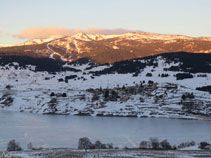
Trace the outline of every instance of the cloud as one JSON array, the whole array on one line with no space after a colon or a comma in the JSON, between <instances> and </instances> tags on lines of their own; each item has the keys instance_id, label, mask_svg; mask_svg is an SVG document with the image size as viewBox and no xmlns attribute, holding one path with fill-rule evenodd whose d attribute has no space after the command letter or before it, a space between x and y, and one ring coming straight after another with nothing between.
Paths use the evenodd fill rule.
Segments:
<instances>
[{"instance_id":1,"label":"cloud","mask_svg":"<svg viewBox=\"0 0 211 158\"><path fill-rule=\"evenodd\" d=\"M120 28L114 29L109 29L93 28L83 29L79 28L73 29L58 27L30 27L32 28L27 28L22 31L17 35L13 35L13 37L20 38L28 39L43 38L55 37L68 36L73 35L79 33L86 33L103 34L120 34L125 33L132 32L132 30L128 30Z\"/></svg>"}]
</instances>

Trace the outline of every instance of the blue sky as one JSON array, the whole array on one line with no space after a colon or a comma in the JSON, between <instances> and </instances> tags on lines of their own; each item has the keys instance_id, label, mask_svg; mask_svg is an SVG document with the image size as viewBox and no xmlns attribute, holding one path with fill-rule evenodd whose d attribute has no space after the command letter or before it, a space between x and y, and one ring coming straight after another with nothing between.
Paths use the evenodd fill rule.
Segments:
<instances>
[{"instance_id":1,"label":"blue sky","mask_svg":"<svg viewBox=\"0 0 211 158\"><path fill-rule=\"evenodd\" d=\"M0 0L0 13L1 17L0 28L0 43L16 43L27 39L27 36L23 38L18 35L27 28L46 27L68 28L70 29L79 28L83 29L92 28L99 28L110 29L123 28L129 30L139 30L149 32L161 33L180 34L194 36L211 36L211 0Z\"/></svg>"}]
</instances>

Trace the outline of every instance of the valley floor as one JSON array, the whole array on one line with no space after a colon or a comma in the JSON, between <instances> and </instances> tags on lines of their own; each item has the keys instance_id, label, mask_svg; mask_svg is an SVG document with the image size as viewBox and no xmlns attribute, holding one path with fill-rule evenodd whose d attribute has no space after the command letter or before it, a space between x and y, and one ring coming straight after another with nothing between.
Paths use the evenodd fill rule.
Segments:
<instances>
[{"instance_id":1,"label":"valley floor","mask_svg":"<svg viewBox=\"0 0 211 158\"><path fill-rule=\"evenodd\" d=\"M19 158L210 158L211 156L211 150L189 150L184 151L178 150L170 150L172 151L164 150L147 150L131 149L125 150L127 149L109 150L95 150L84 152L86 151L81 151L70 149L45 149L47 150L37 151L13 152L7 153L6 157Z\"/></svg>"}]
</instances>

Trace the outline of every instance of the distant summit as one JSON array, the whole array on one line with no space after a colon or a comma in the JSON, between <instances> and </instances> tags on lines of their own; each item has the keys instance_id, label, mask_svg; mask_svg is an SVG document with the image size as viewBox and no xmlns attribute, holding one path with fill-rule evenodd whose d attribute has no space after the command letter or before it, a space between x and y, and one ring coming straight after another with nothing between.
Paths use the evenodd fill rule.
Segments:
<instances>
[{"instance_id":1,"label":"distant summit","mask_svg":"<svg viewBox=\"0 0 211 158\"><path fill-rule=\"evenodd\" d=\"M81 58L88 58L96 62L101 64L108 63L112 63L120 61L154 55L162 53L171 52L177 52L182 51L196 53L211 53L211 37L192 37L180 35L160 34L151 33L143 32L131 32L131 33L111 35L93 34L78 33L78 34L71 36L67 36L60 38L36 39L25 42L17 45L9 46L0 46L0 55L7 56L15 55L18 56L47 57L55 59L60 59L64 61L74 61Z\"/></svg>"}]
</instances>

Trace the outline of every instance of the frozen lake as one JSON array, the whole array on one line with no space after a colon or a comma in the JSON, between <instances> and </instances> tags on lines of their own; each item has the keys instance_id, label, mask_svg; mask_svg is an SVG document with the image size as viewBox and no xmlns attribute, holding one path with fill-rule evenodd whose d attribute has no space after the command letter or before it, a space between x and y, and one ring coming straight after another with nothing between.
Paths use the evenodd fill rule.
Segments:
<instances>
[{"instance_id":1,"label":"frozen lake","mask_svg":"<svg viewBox=\"0 0 211 158\"><path fill-rule=\"evenodd\" d=\"M0 150L5 150L9 140L14 139L19 142L22 147L26 149L26 145L30 142L36 147L65 147L76 148L79 137L89 137L93 143L98 139L104 143L112 143L116 146L121 147L128 146L133 147L137 147L142 140L147 140L151 137L156 137L160 140L167 139L173 144L177 144L185 141L189 141L193 140L197 142L204 141L211 141L211 121L195 120L182 120L172 119L150 118L129 118L107 117L90 117L62 115L41 115L26 113L4 111L0 111Z\"/></svg>"}]
</instances>

